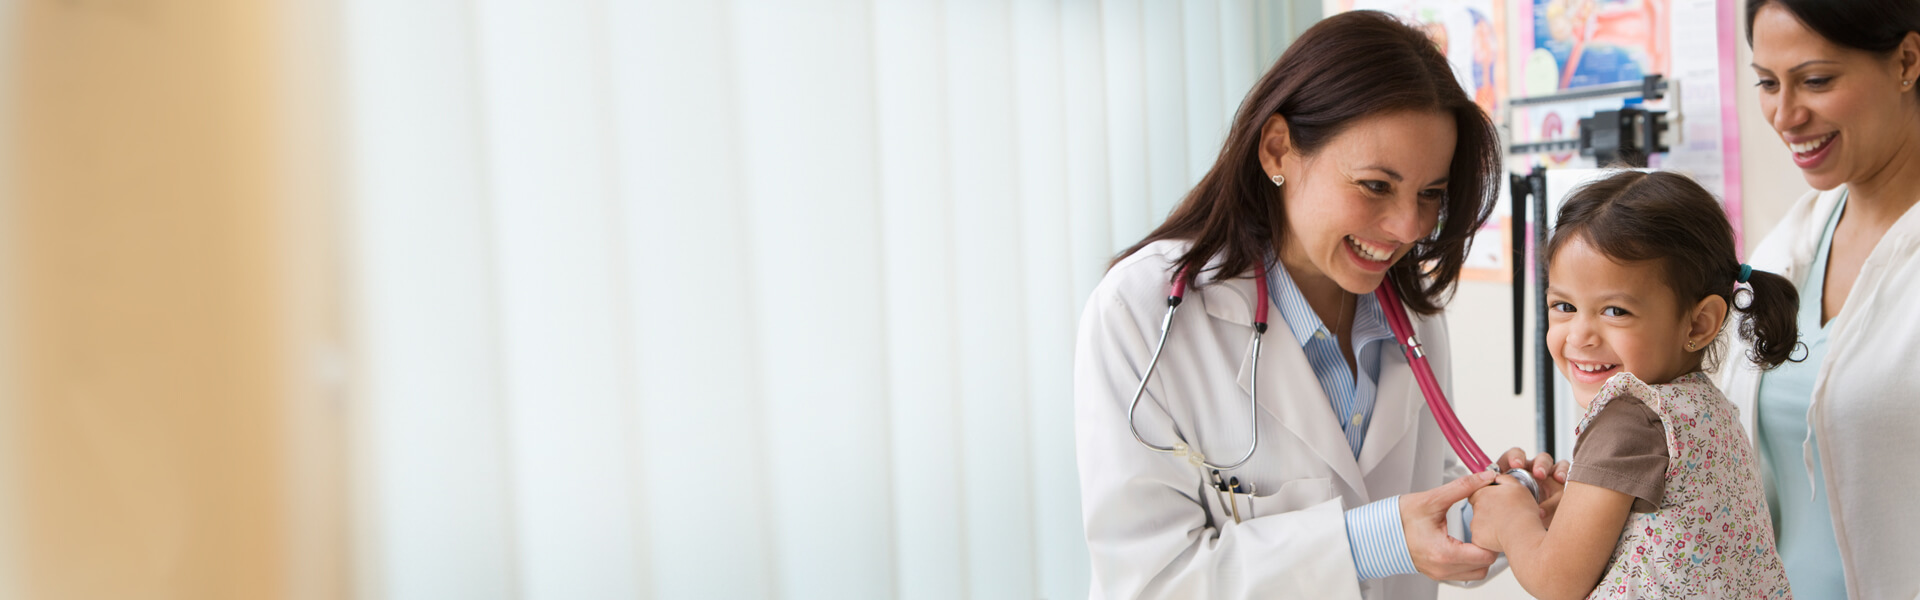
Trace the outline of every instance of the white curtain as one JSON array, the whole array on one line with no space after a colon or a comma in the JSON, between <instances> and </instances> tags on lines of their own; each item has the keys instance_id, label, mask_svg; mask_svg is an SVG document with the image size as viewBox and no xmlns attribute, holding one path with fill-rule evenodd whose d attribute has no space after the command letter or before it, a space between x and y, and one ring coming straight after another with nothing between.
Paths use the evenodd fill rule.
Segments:
<instances>
[{"instance_id":1,"label":"white curtain","mask_svg":"<svg viewBox=\"0 0 1920 600\"><path fill-rule=\"evenodd\" d=\"M1157 223L1212 162L1236 104L1289 37L1318 15L1318 2L908 0L346 1L340 28L349 171L347 284L354 342L355 556L361 598L1083 598L1089 569L1080 524L1071 399L1072 340L1081 304L1112 256Z\"/></svg>"}]
</instances>

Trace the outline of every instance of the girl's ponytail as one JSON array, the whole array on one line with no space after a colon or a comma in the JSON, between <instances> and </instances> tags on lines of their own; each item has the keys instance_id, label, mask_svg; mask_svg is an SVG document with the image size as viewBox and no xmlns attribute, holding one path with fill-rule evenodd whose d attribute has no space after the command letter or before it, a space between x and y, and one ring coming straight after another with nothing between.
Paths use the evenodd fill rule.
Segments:
<instances>
[{"instance_id":1,"label":"girl's ponytail","mask_svg":"<svg viewBox=\"0 0 1920 600\"><path fill-rule=\"evenodd\" d=\"M1748 359L1763 370L1774 368L1785 362L1799 360L1791 358L1799 344L1797 327L1798 293L1792 283L1780 275L1762 271L1751 271L1747 281L1750 294L1745 306L1734 306L1740 312L1739 335L1749 343ZM1736 291L1734 295L1737 300L1742 294ZM1751 268L1742 264L1743 271Z\"/></svg>"}]
</instances>

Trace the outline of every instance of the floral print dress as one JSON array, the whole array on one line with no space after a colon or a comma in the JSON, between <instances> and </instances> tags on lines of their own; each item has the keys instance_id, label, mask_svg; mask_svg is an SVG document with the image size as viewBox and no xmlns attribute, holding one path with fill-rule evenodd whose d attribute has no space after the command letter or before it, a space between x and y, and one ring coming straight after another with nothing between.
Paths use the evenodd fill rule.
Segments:
<instances>
[{"instance_id":1,"label":"floral print dress","mask_svg":"<svg viewBox=\"0 0 1920 600\"><path fill-rule=\"evenodd\" d=\"M1597 394L1575 431L1578 436L1610 400L1628 395L1641 400L1662 419L1670 458L1663 496L1655 512L1630 514L1602 580L1588 598L1792 598L1783 567L1774 545L1774 534L1753 451L1738 421L1738 412L1703 373L1695 372L1661 385L1646 384L1628 372L1614 375Z\"/></svg>"}]
</instances>

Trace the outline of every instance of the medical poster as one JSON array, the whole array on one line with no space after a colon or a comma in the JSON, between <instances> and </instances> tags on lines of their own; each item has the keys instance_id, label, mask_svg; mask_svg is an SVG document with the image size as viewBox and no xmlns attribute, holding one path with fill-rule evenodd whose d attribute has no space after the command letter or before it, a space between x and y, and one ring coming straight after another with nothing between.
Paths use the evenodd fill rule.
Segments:
<instances>
[{"instance_id":1,"label":"medical poster","mask_svg":"<svg viewBox=\"0 0 1920 600\"><path fill-rule=\"evenodd\" d=\"M1485 111L1494 115L1509 91L1506 38L1507 0L1324 0L1323 7L1327 15L1353 10L1376 10L1392 14L1426 29L1427 33L1445 53L1459 83Z\"/></svg>"},{"instance_id":2,"label":"medical poster","mask_svg":"<svg viewBox=\"0 0 1920 600\"><path fill-rule=\"evenodd\" d=\"M1735 63L1734 4L1702 0L1526 0L1518 5L1510 57L1519 73L1511 88L1514 97L1534 97L1592 86L1638 81L1647 74L1660 73L1670 81L1667 99L1643 103L1645 109L1667 111L1669 125L1678 135L1668 153L1650 158L1649 167L1684 172L1722 199L1739 235L1740 211L1738 144L1734 92ZM1515 107L1507 116L1511 144L1577 138L1577 122L1599 111L1621 109L1623 97ZM1593 159L1571 152L1510 156L1509 167L1517 172L1539 165L1549 168L1596 168Z\"/></svg>"},{"instance_id":3,"label":"medical poster","mask_svg":"<svg viewBox=\"0 0 1920 600\"><path fill-rule=\"evenodd\" d=\"M1521 97L1543 96L1582 87L1638 81L1650 73L1668 74L1671 64L1671 21L1668 0L1527 0L1520 7L1514 56L1521 77L1514 92ZM1510 116L1512 143L1526 143L1577 138L1577 122L1597 111L1620 109L1622 98L1608 98L1514 108ZM1536 163L1551 168L1594 168L1594 161L1570 151L1517 157L1515 170L1525 170Z\"/></svg>"},{"instance_id":4,"label":"medical poster","mask_svg":"<svg viewBox=\"0 0 1920 600\"><path fill-rule=\"evenodd\" d=\"M1462 280L1506 283L1512 280L1511 218L1504 213L1497 213L1489 218L1486 224L1475 236L1470 246L1462 270Z\"/></svg>"},{"instance_id":5,"label":"medical poster","mask_svg":"<svg viewBox=\"0 0 1920 600\"><path fill-rule=\"evenodd\" d=\"M1530 0L1532 31L1527 41L1531 46L1525 63L1530 83L1537 69L1548 69L1556 89L1570 89L1611 83L1636 81L1650 73L1670 73L1672 53L1670 49L1671 18L1668 0Z\"/></svg>"}]
</instances>

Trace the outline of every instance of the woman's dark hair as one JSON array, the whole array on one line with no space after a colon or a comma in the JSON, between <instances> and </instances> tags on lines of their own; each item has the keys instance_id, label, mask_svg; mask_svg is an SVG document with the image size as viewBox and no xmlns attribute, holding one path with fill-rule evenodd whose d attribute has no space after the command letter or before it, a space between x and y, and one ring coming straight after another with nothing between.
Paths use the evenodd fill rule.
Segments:
<instances>
[{"instance_id":1,"label":"woman's dark hair","mask_svg":"<svg viewBox=\"0 0 1920 600\"><path fill-rule=\"evenodd\" d=\"M1501 162L1498 136L1487 116L1460 88L1442 52L1422 32L1378 11L1354 11L1327 17L1302 34L1244 98L1224 145L1212 168L1158 228L1116 258L1115 263L1157 240L1190 240L1190 249L1176 262L1191 283L1215 256L1221 256L1218 278L1246 275L1269 259L1284 230L1281 189L1272 184L1260 165L1258 152L1264 123L1274 114L1285 117L1292 149L1309 157L1359 119L1402 111L1431 111L1452 116L1456 129L1456 145L1450 166L1442 228L1436 237L1420 241L1387 272L1408 308L1422 314L1435 314L1459 275L1472 234L1480 229L1493 208Z\"/></svg>"},{"instance_id":2,"label":"woman's dark hair","mask_svg":"<svg viewBox=\"0 0 1920 600\"><path fill-rule=\"evenodd\" d=\"M1751 48L1754 22L1760 9L1770 4L1778 5L1825 39L1841 46L1881 54L1894 51L1909 32L1920 31L1920 3L1909 0L1749 0L1746 7L1747 42Z\"/></svg>"},{"instance_id":3,"label":"woman's dark hair","mask_svg":"<svg viewBox=\"0 0 1920 600\"><path fill-rule=\"evenodd\" d=\"M1621 171L1574 190L1560 210L1547 250L1549 264L1566 243L1578 237L1613 260L1624 262L1659 260L1667 286L1674 291L1683 312L1708 296L1722 296L1730 309L1739 308L1742 314L1738 332L1751 346L1747 359L1767 370L1789 360L1797 343L1798 294L1792 283L1778 274L1752 270L1747 283L1751 294L1745 306L1736 306L1737 279L1743 267L1735 255L1733 231L1717 200L1687 176L1666 172ZM1719 364L1718 334L1705 350L1702 368L1711 370Z\"/></svg>"}]
</instances>

